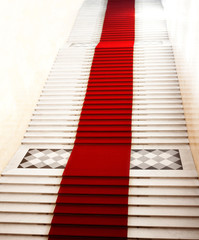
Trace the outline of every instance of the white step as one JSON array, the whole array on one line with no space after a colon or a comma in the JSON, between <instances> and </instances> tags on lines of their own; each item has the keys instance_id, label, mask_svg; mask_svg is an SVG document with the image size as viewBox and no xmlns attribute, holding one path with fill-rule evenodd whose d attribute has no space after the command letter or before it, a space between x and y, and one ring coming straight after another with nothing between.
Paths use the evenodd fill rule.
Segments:
<instances>
[{"instance_id":1,"label":"white step","mask_svg":"<svg viewBox=\"0 0 199 240\"><path fill-rule=\"evenodd\" d=\"M175 138L187 138L188 136L186 132L172 132L162 133L154 131L154 132L143 133L143 132L132 131L133 137L136 138L155 138L153 137L162 138L166 137ZM50 132L36 132L32 133L28 132L23 136L26 138L30 137L33 138L52 138L50 137L57 138L75 138L77 133L76 131L72 133L70 132L62 133L56 132L52 132L48 131Z\"/></svg>"},{"instance_id":2,"label":"white step","mask_svg":"<svg viewBox=\"0 0 199 240\"><path fill-rule=\"evenodd\" d=\"M156 197L150 196L129 196L128 199L128 204L134 206L134 205L143 206L194 206L199 207L199 198L186 196L188 197L180 197L182 196L178 197L176 196L170 197L162 195L163 196L154 196ZM0 202L9 203L47 203L51 204L55 203L57 198L57 194L45 194L19 193L1 193L0 200Z\"/></svg>"},{"instance_id":3,"label":"white step","mask_svg":"<svg viewBox=\"0 0 199 240\"><path fill-rule=\"evenodd\" d=\"M147 81L148 80L138 79L140 80L136 82L136 80L133 81L133 87L139 87L145 89L146 89L149 87L156 87L160 88L161 87L163 89L167 87L179 87L179 83L178 83L177 79L163 79L159 81L157 79L153 81L151 81L151 79ZM88 82L88 79L80 80L79 82L69 81L65 80L65 81L60 78L58 79L53 79L52 81L48 81L45 86L44 88L45 92L47 90L64 90L69 88L69 86L73 86L78 88L81 87L86 87ZM142 84L143 82L144 84L144 85Z\"/></svg>"},{"instance_id":4,"label":"white step","mask_svg":"<svg viewBox=\"0 0 199 240\"><path fill-rule=\"evenodd\" d=\"M186 130L187 130L185 126L153 126L149 127L145 126L133 126L132 129L132 131L137 132L151 132L149 131L164 132L172 131L179 132L186 132ZM41 127L37 126L39 127L29 127L27 130L27 132L63 132L75 132L77 131L77 127L70 127L54 126L48 127L43 126Z\"/></svg>"},{"instance_id":5,"label":"white step","mask_svg":"<svg viewBox=\"0 0 199 240\"><path fill-rule=\"evenodd\" d=\"M154 239L152 240L159 239L157 240L164 239L172 239L172 240L176 239L189 240L189 239L194 240L198 240L199 232L199 230L189 229L165 229L157 228L159 229L149 228L129 228L128 231L128 238L143 239Z\"/></svg>"},{"instance_id":6,"label":"white step","mask_svg":"<svg viewBox=\"0 0 199 240\"><path fill-rule=\"evenodd\" d=\"M145 86L141 86L139 87L133 87L133 91L137 94L139 92L142 94L180 94L179 87L171 88L162 88L154 87L148 88L150 87L145 88ZM68 94L72 95L74 92L74 95L83 94L84 91L86 91L87 87L73 87L73 88L69 86L68 88L55 90L43 90L43 92L41 96L55 96L60 95L60 96Z\"/></svg>"},{"instance_id":7,"label":"white step","mask_svg":"<svg viewBox=\"0 0 199 240\"><path fill-rule=\"evenodd\" d=\"M157 196L153 197L149 196L130 196L128 199L128 203L129 205L148 206L197 206L198 208L199 204L199 198L193 197L175 197L177 196L171 197L166 196L162 195L164 196Z\"/></svg>"},{"instance_id":8,"label":"white step","mask_svg":"<svg viewBox=\"0 0 199 240\"><path fill-rule=\"evenodd\" d=\"M47 203L52 204L50 203L55 203L57 199L57 194L41 194L23 193L1 193L0 198L0 202L9 203L9 202L12 203ZM192 202L191 200L190 205L192 205L194 204L195 207L196 203Z\"/></svg>"},{"instance_id":9,"label":"white step","mask_svg":"<svg viewBox=\"0 0 199 240\"><path fill-rule=\"evenodd\" d=\"M135 226L144 227L158 227L185 228L198 228L199 220L199 218L195 218L191 219L190 218L186 218L158 217L159 218L153 217L130 217L132 216L128 217L128 226L131 227L137 227ZM48 224L50 223L52 219L52 215L40 214L26 214L14 213L10 213L4 214L6 213L0 213L0 217L3 221L0 223L18 223L31 224Z\"/></svg>"},{"instance_id":10,"label":"white step","mask_svg":"<svg viewBox=\"0 0 199 240\"><path fill-rule=\"evenodd\" d=\"M72 101L70 100L75 101L80 102L78 101L83 101L85 97L85 94L80 94L76 95L70 94L72 95L54 96L44 96L40 97L39 103L40 102L51 102L51 101L55 102L59 102ZM180 99L181 101L181 95L179 94L174 96L169 94L167 95L161 96L163 95L158 95L152 94L154 95L146 94L135 94L133 97L134 101L139 100L144 100L148 99L148 101L155 101L153 100L162 101L169 101L176 100ZM96 98L98 95L95 96L94 95L90 96L92 99L96 99ZM101 97L103 96L105 99L106 95L101 95L100 95Z\"/></svg>"},{"instance_id":11,"label":"white step","mask_svg":"<svg viewBox=\"0 0 199 240\"><path fill-rule=\"evenodd\" d=\"M138 99L140 100L135 99L133 100L133 104L142 104L151 105L155 104L159 105L164 104L182 104L182 100L180 99L162 99L158 99L158 101L155 99L146 100L148 99L146 98L142 100ZM83 99L81 100L63 100L57 101L59 100L53 101L38 101L40 102L36 105L38 106L43 105L48 106L59 105L63 105L67 107L73 105L82 105L83 103Z\"/></svg>"},{"instance_id":12,"label":"white step","mask_svg":"<svg viewBox=\"0 0 199 240\"><path fill-rule=\"evenodd\" d=\"M156 179L158 178L142 179L136 179L138 178L133 179L131 178L129 182L129 186L151 186L160 187L158 186L167 187L198 187L199 185L199 180L197 179L168 179L162 178ZM32 177L14 177L8 176L10 177L3 176L5 177L0 178L0 184L7 184L7 186L12 185L40 185L51 186L51 185L55 186L59 185L61 181L61 177L42 177L38 178Z\"/></svg>"},{"instance_id":13,"label":"white step","mask_svg":"<svg viewBox=\"0 0 199 240\"><path fill-rule=\"evenodd\" d=\"M32 214L14 213L0 213L0 223L9 223L7 224L16 223L33 224L48 224L48 226L51 222L52 218L53 215L49 214Z\"/></svg>"},{"instance_id":14,"label":"white step","mask_svg":"<svg viewBox=\"0 0 199 240\"><path fill-rule=\"evenodd\" d=\"M0 187L0 192L3 193L25 193L40 194L57 194L59 190L59 185L46 185L48 186L42 185L36 185L32 184L26 185L17 185L5 184L1 184ZM1 204L0 207L2 206Z\"/></svg>"},{"instance_id":15,"label":"white step","mask_svg":"<svg viewBox=\"0 0 199 240\"><path fill-rule=\"evenodd\" d=\"M59 185L61 181L61 177L39 177L41 178L31 177L12 177L11 176L7 177L5 176L0 178L0 184L4 184L21 185L29 185L27 184L34 185L46 185L44 186L53 185Z\"/></svg>"},{"instance_id":16,"label":"white step","mask_svg":"<svg viewBox=\"0 0 199 240\"><path fill-rule=\"evenodd\" d=\"M134 113L132 115L132 121L141 120L163 120L167 121L174 120L184 120L185 118L183 114L162 115L156 114L152 115L148 114L138 115ZM58 115L60 114L56 115L52 114L54 115L33 115L31 119L33 121L44 121L42 120L51 121L55 120L66 121L79 121L80 115Z\"/></svg>"},{"instance_id":17,"label":"white step","mask_svg":"<svg viewBox=\"0 0 199 240\"><path fill-rule=\"evenodd\" d=\"M166 121L162 120L158 120L142 121L138 121L134 120L133 122L132 120L132 126L171 126L185 126L186 124L187 123L183 120L177 120L179 121L174 120ZM78 122L76 121L61 121L57 120L53 121L48 121L44 120L42 121L38 121L34 120L28 125L31 126L67 126L78 126Z\"/></svg>"},{"instance_id":18,"label":"white step","mask_svg":"<svg viewBox=\"0 0 199 240\"><path fill-rule=\"evenodd\" d=\"M47 213L52 213L54 212L55 204L45 204L29 203L31 204L25 203L1 203L0 208L0 212L3 213L44 213L49 214Z\"/></svg>"},{"instance_id":19,"label":"white step","mask_svg":"<svg viewBox=\"0 0 199 240\"><path fill-rule=\"evenodd\" d=\"M194 240L194 239L198 240L199 232L199 230L187 229L166 229L162 228L158 229L148 228L129 228L128 231L128 239L136 238L155 239L182 239L186 240L190 239ZM30 235L36 235L36 237L32 238L35 240L43 240L42 236L43 236L47 235L50 229L50 226L31 225L31 226L23 224L18 225L12 224L6 225L8 224L1 224L0 227L0 232L2 232L2 234L6 234L11 233L11 234ZM42 235L40 236L37 238L37 234L38 235ZM23 235L22 238L17 238L23 240ZM6 237L5 240L9 239L11 239ZM28 238L24 238L25 239L29 239Z\"/></svg>"},{"instance_id":20,"label":"white step","mask_svg":"<svg viewBox=\"0 0 199 240\"><path fill-rule=\"evenodd\" d=\"M184 217L198 217L199 215L199 207L167 207L169 206L163 207L155 207L153 206L149 207L137 206L139 207L136 206L132 207L128 207L128 215L135 216L169 216Z\"/></svg>"},{"instance_id":21,"label":"white step","mask_svg":"<svg viewBox=\"0 0 199 240\"><path fill-rule=\"evenodd\" d=\"M150 227L155 228L153 227L160 228L166 228L168 227L172 229L177 228L198 228L199 224L199 218L192 218L174 217L176 218L168 217L144 217L138 216L140 217L129 217L128 220L128 226L133 227Z\"/></svg>"},{"instance_id":22,"label":"white step","mask_svg":"<svg viewBox=\"0 0 199 240\"><path fill-rule=\"evenodd\" d=\"M198 174L197 174L196 170L183 170L179 171L169 170L163 170L159 171L155 170L130 170L129 175L132 178L138 178L136 177L145 178L147 177L152 178L162 178L160 177L167 178L181 178L185 179L190 178L198 178ZM43 176L41 177L49 176L47 177L54 176L58 176L56 177L62 176L63 172L63 170L59 169L52 169L54 170L48 169L14 169L1 173L2 176Z\"/></svg>"},{"instance_id":23,"label":"white step","mask_svg":"<svg viewBox=\"0 0 199 240\"><path fill-rule=\"evenodd\" d=\"M7 234L1 234L0 232L0 238L1 236L3 240L48 240L48 236L40 236L24 235L23 234L21 235L22 234L16 235L17 234L10 235L9 231Z\"/></svg>"},{"instance_id":24,"label":"white step","mask_svg":"<svg viewBox=\"0 0 199 240\"><path fill-rule=\"evenodd\" d=\"M1 223L0 226L0 234L10 234L31 235L40 235L47 236L49 232L50 228L50 225L40 225L34 224L36 225L22 224L5 224Z\"/></svg>"},{"instance_id":25,"label":"white step","mask_svg":"<svg viewBox=\"0 0 199 240\"><path fill-rule=\"evenodd\" d=\"M178 104L174 105L169 103L161 106L156 104L144 105L133 105L133 110L161 110L159 109L166 110L170 110L170 109L178 111L179 109L183 109L183 108L182 104L176 105ZM63 106L56 106L56 108L53 104L53 106L37 106L36 105L35 110L46 110L44 111L51 110L63 110L67 109L68 110L72 110L76 111L77 110L81 110L82 108L82 106L67 106L67 108Z\"/></svg>"},{"instance_id":26,"label":"white step","mask_svg":"<svg viewBox=\"0 0 199 240\"><path fill-rule=\"evenodd\" d=\"M150 187L152 188L146 187L134 187L129 189L129 195L132 196L137 196L135 195L144 196L179 196L183 197L187 196L194 197L199 196L199 189L195 188L187 188L169 187L171 188L165 187Z\"/></svg>"},{"instance_id":27,"label":"white step","mask_svg":"<svg viewBox=\"0 0 199 240\"><path fill-rule=\"evenodd\" d=\"M76 91L71 89L69 89L65 91L51 93L47 92L43 92L43 94L41 94L40 99L51 99L51 98L55 99L59 98L63 98L63 99L70 96L85 96L86 91L86 87L85 89L77 90L76 88ZM164 96L166 97L174 95L175 96L180 97L180 92L178 91L160 91L162 90L156 91L151 91L139 89L139 90L134 89L134 96L139 95L144 95L148 96L148 97L152 95L153 96L159 96L159 95L163 97Z\"/></svg>"},{"instance_id":28,"label":"white step","mask_svg":"<svg viewBox=\"0 0 199 240\"><path fill-rule=\"evenodd\" d=\"M132 144L143 145L151 145L156 144L154 145L159 145L163 144L164 146L165 144L172 145L176 145L174 144L180 145L189 144L189 140L186 138L163 138L153 137L155 138L148 137L148 139L146 138L140 138L142 137L138 138L132 139ZM22 140L22 144L45 144L64 144L62 145L70 144L74 145L75 138L51 138L38 138L40 139L30 137Z\"/></svg>"},{"instance_id":29,"label":"white step","mask_svg":"<svg viewBox=\"0 0 199 240\"><path fill-rule=\"evenodd\" d=\"M143 196L195 196L199 197L199 189L195 187L198 185L194 186L188 187L188 183L184 188L183 186L179 187L174 184L168 187L167 185L159 186L154 186L150 188L145 185L141 187L136 185L136 186L129 187L129 195L132 196L138 195ZM40 185L29 184L27 185L19 185L5 184L1 184L0 187L0 192L3 193L23 193L46 194L53 194L51 195L57 194L59 189L59 185L46 185L48 186Z\"/></svg>"},{"instance_id":30,"label":"white step","mask_svg":"<svg viewBox=\"0 0 199 240\"><path fill-rule=\"evenodd\" d=\"M167 207L169 206L163 207L157 207L152 206L148 207L140 206L129 206L128 209L128 215L131 216L152 216L181 217L197 217L199 214L199 207ZM14 203L1 203L0 208L0 212L3 213L9 212L12 213L53 213L55 204L48 205L50 204L38 204Z\"/></svg>"},{"instance_id":31,"label":"white step","mask_svg":"<svg viewBox=\"0 0 199 240\"><path fill-rule=\"evenodd\" d=\"M175 110L171 109L152 109L154 110L147 109L143 109L137 110L139 109L133 109L132 112L134 115L139 114L146 114L150 115L163 114L173 114L175 117L175 115L184 114L184 113L183 109L179 109ZM59 116L64 115L77 115L81 113L81 109L75 110L77 109L62 110L58 109L50 110L38 110L36 109L33 114L34 116L45 115L43 116L50 115L55 115Z\"/></svg>"}]
</instances>

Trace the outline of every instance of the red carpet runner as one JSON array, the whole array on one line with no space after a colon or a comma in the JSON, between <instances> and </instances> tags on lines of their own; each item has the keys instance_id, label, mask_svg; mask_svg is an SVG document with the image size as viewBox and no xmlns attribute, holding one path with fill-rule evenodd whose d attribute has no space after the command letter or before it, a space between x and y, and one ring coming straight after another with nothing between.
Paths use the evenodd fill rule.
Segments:
<instances>
[{"instance_id":1,"label":"red carpet runner","mask_svg":"<svg viewBox=\"0 0 199 240\"><path fill-rule=\"evenodd\" d=\"M101 39L100 43L96 47L92 65L86 94L77 131L76 139L74 147L65 170L63 176L57 200L49 236L49 240L56 239L127 239L127 233L129 169L131 144L131 128L133 84L133 56L134 34L134 0L109 0L105 17Z\"/></svg>"}]
</instances>

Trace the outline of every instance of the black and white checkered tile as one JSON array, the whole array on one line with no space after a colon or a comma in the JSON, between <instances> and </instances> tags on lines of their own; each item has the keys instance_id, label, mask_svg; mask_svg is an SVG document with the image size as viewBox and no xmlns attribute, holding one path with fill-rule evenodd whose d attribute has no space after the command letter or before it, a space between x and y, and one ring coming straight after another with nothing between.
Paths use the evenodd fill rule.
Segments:
<instances>
[{"instance_id":1,"label":"black and white checkered tile","mask_svg":"<svg viewBox=\"0 0 199 240\"><path fill-rule=\"evenodd\" d=\"M131 152L131 156L130 169L147 170L181 170L183 169L181 160L180 155L178 150L173 149L165 150L167 149L160 150L162 149L149 149L151 150L146 149L142 149L140 150L132 150Z\"/></svg>"},{"instance_id":2,"label":"black and white checkered tile","mask_svg":"<svg viewBox=\"0 0 199 240\"><path fill-rule=\"evenodd\" d=\"M25 156L19 165L18 168L46 168L57 169L61 169L65 168L67 162L71 152L71 150L61 149L29 149Z\"/></svg>"},{"instance_id":3,"label":"black and white checkered tile","mask_svg":"<svg viewBox=\"0 0 199 240\"><path fill-rule=\"evenodd\" d=\"M154 149L150 150L146 149L139 150L131 150L131 156L130 169L138 169L144 170L148 169L153 170L178 170L182 169L182 163L180 157L179 151L172 149L166 150ZM25 156L17 168L41 168L60 169L64 169L71 153L71 150L61 149L29 149Z\"/></svg>"}]
</instances>

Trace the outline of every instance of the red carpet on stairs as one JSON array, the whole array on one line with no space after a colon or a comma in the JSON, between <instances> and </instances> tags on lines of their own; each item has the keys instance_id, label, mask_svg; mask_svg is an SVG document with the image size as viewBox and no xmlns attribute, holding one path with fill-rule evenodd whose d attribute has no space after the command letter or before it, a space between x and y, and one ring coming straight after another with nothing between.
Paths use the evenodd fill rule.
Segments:
<instances>
[{"instance_id":1,"label":"red carpet on stairs","mask_svg":"<svg viewBox=\"0 0 199 240\"><path fill-rule=\"evenodd\" d=\"M131 140L132 103L133 91L133 57L134 35L134 0L109 0L106 12L101 39L95 50L86 94L81 114L76 136L75 144L64 172L62 179L49 235L49 240L58 239L127 239L128 203L129 168L130 162Z\"/></svg>"}]
</instances>

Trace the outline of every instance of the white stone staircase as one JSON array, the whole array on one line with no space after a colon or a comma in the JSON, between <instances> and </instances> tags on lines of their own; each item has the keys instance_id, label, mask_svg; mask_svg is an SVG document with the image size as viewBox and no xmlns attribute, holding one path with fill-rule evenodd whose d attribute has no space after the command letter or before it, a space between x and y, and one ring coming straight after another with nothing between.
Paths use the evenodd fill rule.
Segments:
<instances>
[{"instance_id":1,"label":"white stone staircase","mask_svg":"<svg viewBox=\"0 0 199 240\"><path fill-rule=\"evenodd\" d=\"M189 146L181 97L172 48L168 38L165 19L160 0L136 0L136 35L134 51L134 84L132 135L132 150L145 149L178 149L183 166L183 170L130 170L128 233L128 239L173 239L181 239L188 240L199 239L199 183ZM19 164L29 149L72 149L77 128L78 121L86 90L94 49L100 37L107 0L86 0L80 12L68 42L60 50L47 80L41 96L34 112L20 149L2 174L0 181L0 240L47 240L63 169L48 169L18 168Z\"/></svg>"},{"instance_id":2,"label":"white stone staircase","mask_svg":"<svg viewBox=\"0 0 199 240\"><path fill-rule=\"evenodd\" d=\"M197 173L191 170L177 171L136 170L131 171L129 194L128 239L198 239L199 229L198 230L199 220L199 183ZM4 174L1 179L0 212L0 230L2 239L43 239L47 239L47 235L50 228L50 225L61 178L62 170L54 170L53 172L33 170L25 171L23 169L19 171L10 171Z\"/></svg>"}]
</instances>

